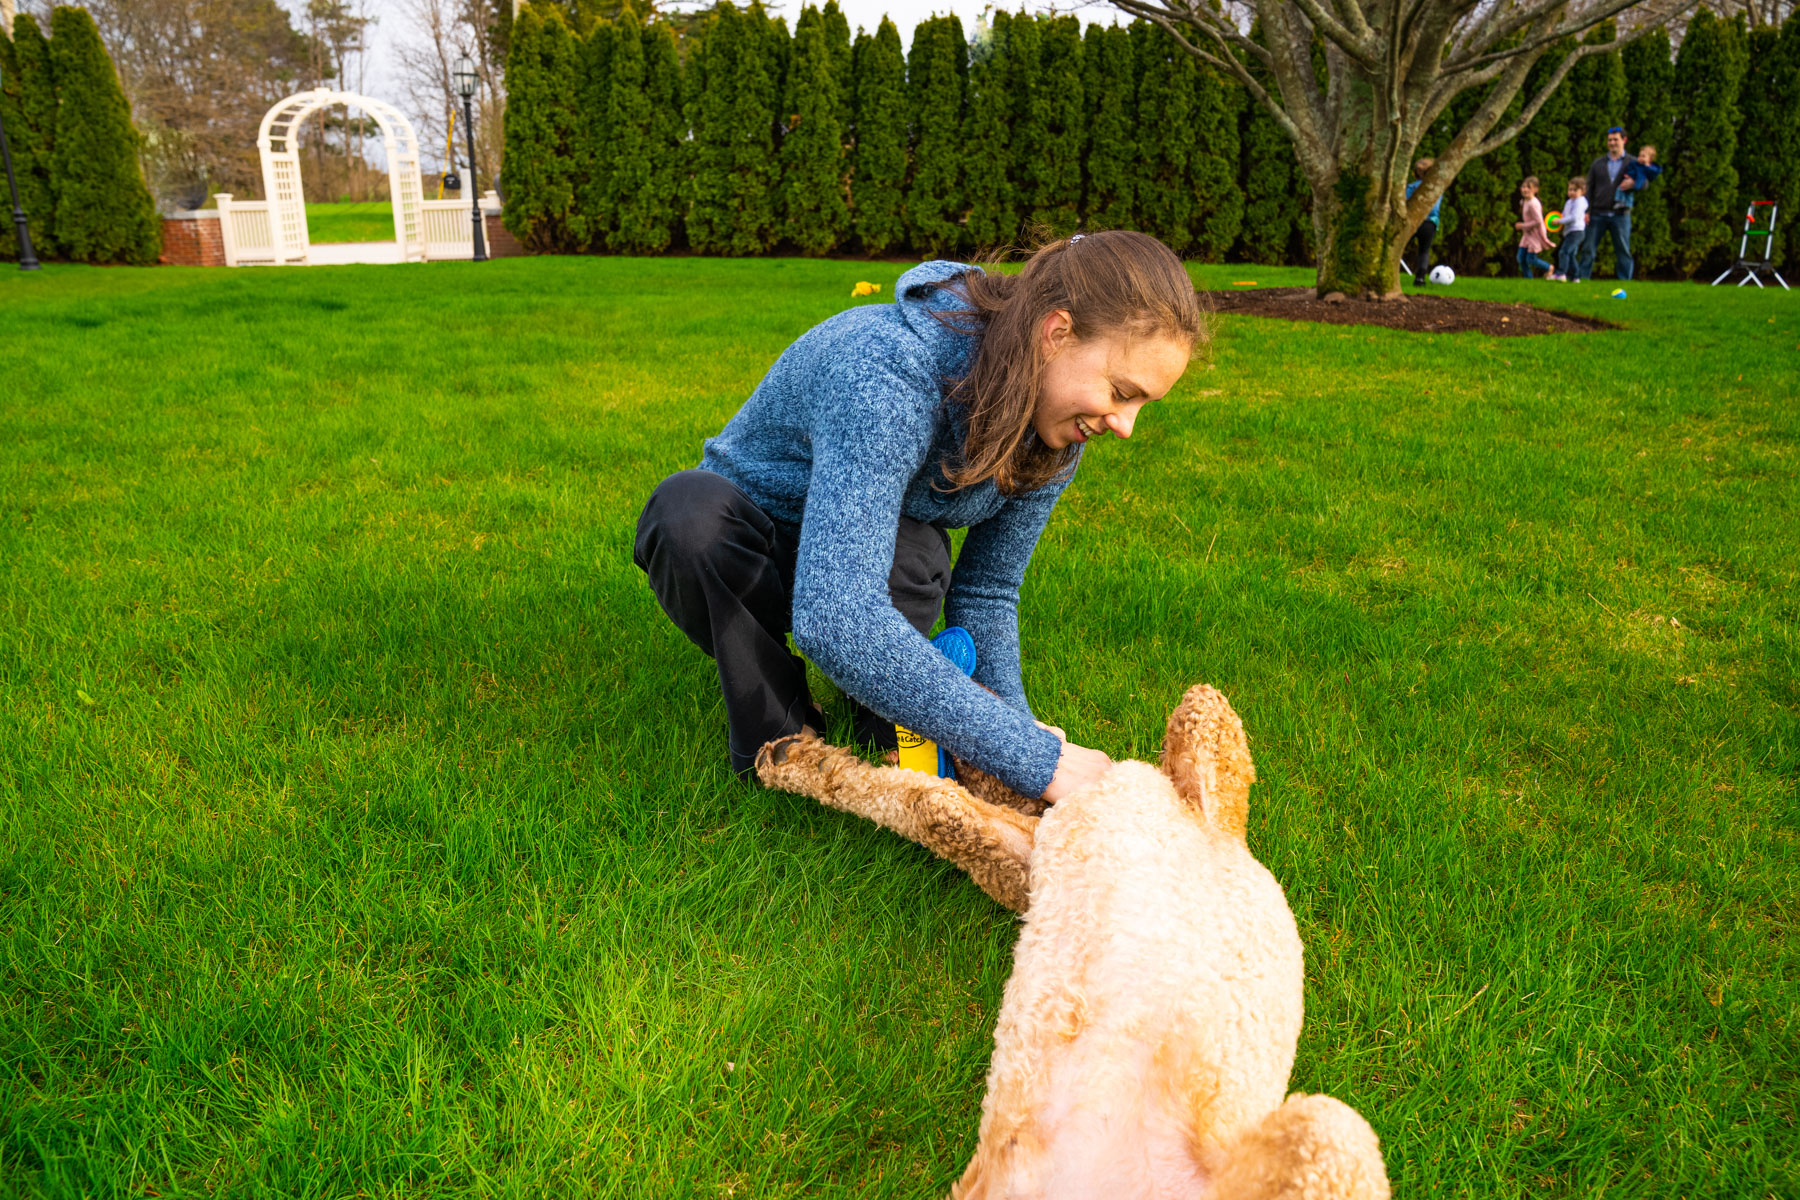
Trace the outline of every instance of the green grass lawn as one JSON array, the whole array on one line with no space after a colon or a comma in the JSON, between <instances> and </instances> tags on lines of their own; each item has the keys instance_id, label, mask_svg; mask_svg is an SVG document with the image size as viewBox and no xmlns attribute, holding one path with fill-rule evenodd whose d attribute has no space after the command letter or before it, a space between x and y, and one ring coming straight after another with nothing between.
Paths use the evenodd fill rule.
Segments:
<instances>
[{"instance_id":1,"label":"green grass lawn","mask_svg":"<svg viewBox=\"0 0 1800 1200\"><path fill-rule=\"evenodd\" d=\"M309 242L317 243L370 242L395 241L392 207L386 200L371 202L313 203L306 204Z\"/></svg>"},{"instance_id":2,"label":"green grass lawn","mask_svg":"<svg viewBox=\"0 0 1800 1200\"><path fill-rule=\"evenodd\" d=\"M629 555L637 509L662 475L689 465L782 349L869 278L891 288L897 264L572 258L400 267L0 271L7 332L0 461L0 1193L29 1196L942 1196L970 1151L1015 922L954 870L887 832L729 776L713 666L665 623ZM1794 924L1800 865L1800 295L1668 284L1574 286L1471 280L1457 294L1554 301L1625 322L1624 332L1511 340L1223 319L1211 354L1125 443L1097 444L1051 524L1025 587L1026 682L1040 715L1116 756L1154 757L1166 712L1193 681L1216 683L1242 713L1259 769L1249 841L1286 888L1307 945L1307 1021L1292 1086L1336 1094L1373 1121L1400 1196L1774 1197L1800 1194L1800 936ZM1208 282L1302 283L1304 272L1201 268Z\"/></svg>"}]
</instances>

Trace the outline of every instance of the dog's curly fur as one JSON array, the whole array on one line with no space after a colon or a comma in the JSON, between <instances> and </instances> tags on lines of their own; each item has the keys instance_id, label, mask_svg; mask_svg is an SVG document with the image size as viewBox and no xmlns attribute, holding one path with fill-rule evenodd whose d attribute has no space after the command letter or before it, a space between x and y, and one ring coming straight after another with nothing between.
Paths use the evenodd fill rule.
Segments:
<instances>
[{"instance_id":1,"label":"dog's curly fur","mask_svg":"<svg viewBox=\"0 0 1800 1200\"><path fill-rule=\"evenodd\" d=\"M1160 770L1145 763L1121 762L1100 781L1048 809L965 767L962 784L896 768L876 768L808 736L764 746L757 763L762 781L868 817L962 866L994 900L1026 915L998 1022L977 1151L951 1195L959 1200L1105 1196L1212 1197L1218 1200L1384 1200L1390 1192L1378 1142L1364 1118L1331 1097L1294 1094L1283 1100L1302 1017L1302 948L1281 887L1246 848L1248 790L1256 775L1240 721L1222 695L1204 685L1190 689L1168 721Z\"/></svg>"}]
</instances>

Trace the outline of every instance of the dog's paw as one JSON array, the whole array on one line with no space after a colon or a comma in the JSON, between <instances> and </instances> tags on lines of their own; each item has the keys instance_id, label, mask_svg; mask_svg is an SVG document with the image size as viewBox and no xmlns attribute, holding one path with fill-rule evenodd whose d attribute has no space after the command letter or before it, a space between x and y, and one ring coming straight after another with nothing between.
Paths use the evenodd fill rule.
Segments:
<instances>
[{"instance_id":1,"label":"dog's paw","mask_svg":"<svg viewBox=\"0 0 1800 1200\"><path fill-rule=\"evenodd\" d=\"M812 732L802 732L767 742L758 752L755 765L757 777L766 787L810 795L817 786L821 765L835 749Z\"/></svg>"}]
</instances>

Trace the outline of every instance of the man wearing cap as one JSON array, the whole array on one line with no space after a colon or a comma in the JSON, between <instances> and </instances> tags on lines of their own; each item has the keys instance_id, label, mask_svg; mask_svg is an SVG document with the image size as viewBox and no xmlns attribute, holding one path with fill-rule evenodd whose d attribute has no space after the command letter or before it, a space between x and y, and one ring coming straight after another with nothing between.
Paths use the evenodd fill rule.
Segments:
<instances>
[{"instance_id":1,"label":"man wearing cap","mask_svg":"<svg viewBox=\"0 0 1800 1200\"><path fill-rule=\"evenodd\" d=\"M1629 281L1633 278L1634 262L1630 252L1631 206L1625 202L1636 183L1625 164L1626 135L1623 127L1614 126L1606 132L1607 153L1593 162L1588 169L1586 180L1589 218L1585 239L1580 250L1577 267L1579 279L1590 279L1603 230L1610 231L1615 249L1617 265L1616 274L1620 280Z\"/></svg>"}]
</instances>

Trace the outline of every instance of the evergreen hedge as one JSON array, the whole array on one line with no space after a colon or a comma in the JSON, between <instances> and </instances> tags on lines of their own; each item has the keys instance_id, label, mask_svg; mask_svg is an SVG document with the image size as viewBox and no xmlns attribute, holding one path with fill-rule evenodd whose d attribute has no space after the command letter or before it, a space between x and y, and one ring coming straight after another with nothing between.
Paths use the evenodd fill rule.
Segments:
<instances>
[{"instance_id":1,"label":"evergreen hedge","mask_svg":"<svg viewBox=\"0 0 1800 1200\"><path fill-rule=\"evenodd\" d=\"M1243 222L1244 202L1238 183L1240 109L1248 94L1233 80L1225 79L1208 65L1196 69L1190 145L1190 185L1194 198L1190 226L1190 254L1206 262L1220 262L1236 240Z\"/></svg>"},{"instance_id":2,"label":"evergreen hedge","mask_svg":"<svg viewBox=\"0 0 1800 1200\"><path fill-rule=\"evenodd\" d=\"M873 37L860 33L852 50L855 104L851 186L854 235L865 253L880 256L905 240L902 206L907 167L907 125L904 57L897 28L885 16Z\"/></svg>"},{"instance_id":3,"label":"evergreen hedge","mask_svg":"<svg viewBox=\"0 0 1800 1200\"><path fill-rule=\"evenodd\" d=\"M957 247L962 241L961 167L964 155L961 136L966 47L958 17L931 17L917 27L908 60L908 76L913 154L905 204L906 225L912 246L926 257L936 257Z\"/></svg>"},{"instance_id":4,"label":"evergreen hedge","mask_svg":"<svg viewBox=\"0 0 1800 1200\"><path fill-rule=\"evenodd\" d=\"M1137 142L1137 67L1128 27L1088 25L1084 51L1084 89L1089 99L1091 135L1085 166L1084 212L1088 229L1134 228L1135 218Z\"/></svg>"},{"instance_id":5,"label":"evergreen hedge","mask_svg":"<svg viewBox=\"0 0 1800 1200\"><path fill-rule=\"evenodd\" d=\"M1739 114L1737 103L1748 57L1741 20L1727 21L1701 7L1691 17L1675 62L1674 85L1676 116L1672 152L1668 155L1666 176L1673 237L1673 261L1680 274L1692 275L1729 244L1735 245L1741 225L1741 213L1737 212L1738 180L1735 165Z\"/></svg>"},{"instance_id":6,"label":"evergreen hedge","mask_svg":"<svg viewBox=\"0 0 1800 1200\"><path fill-rule=\"evenodd\" d=\"M27 217L34 250L39 258L56 257L59 250L55 235L55 204L51 166L55 141L56 96L48 43L31 13L17 14L10 41L0 34L0 63L4 70L4 93L0 97L21 206ZM16 237L7 236L0 256L10 261L18 258Z\"/></svg>"},{"instance_id":7,"label":"evergreen hedge","mask_svg":"<svg viewBox=\"0 0 1800 1200\"><path fill-rule=\"evenodd\" d=\"M790 124L781 144L780 208L785 236L804 254L817 257L835 249L849 227L849 207L844 193L843 138L838 116L839 104L838 88L833 71L833 55L823 18L817 9L808 5L797 22L783 109Z\"/></svg>"},{"instance_id":8,"label":"evergreen hedge","mask_svg":"<svg viewBox=\"0 0 1800 1200\"><path fill-rule=\"evenodd\" d=\"M587 156L578 135L589 114L577 112L576 101L583 72L581 49L561 13L552 6L526 5L511 28L507 75L509 101L504 122L501 185L507 199L503 211L503 225L528 248L538 251L564 252L580 248L588 242L588 219L577 204L577 187L587 190L581 169Z\"/></svg>"},{"instance_id":9,"label":"evergreen hedge","mask_svg":"<svg viewBox=\"0 0 1800 1200\"><path fill-rule=\"evenodd\" d=\"M138 136L131 123L129 105L95 23L85 9L61 6L51 11L50 66L56 92L54 143L50 159L50 188L55 203L55 243L61 255L81 262L155 263L161 248L161 222L137 159Z\"/></svg>"},{"instance_id":10,"label":"evergreen hedge","mask_svg":"<svg viewBox=\"0 0 1800 1200\"><path fill-rule=\"evenodd\" d=\"M1300 173L1289 138L1260 102L1245 103L1240 124L1239 188L1243 203L1238 254L1252 263L1285 264L1299 235L1300 222L1310 223L1310 192ZM1259 60L1250 58L1249 71L1266 90L1276 88L1273 77ZM1251 37L1260 38L1260 26L1253 26Z\"/></svg>"},{"instance_id":11,"label":"evergreen hedge","mask_svg":"<svg viewBox=\"0 0 1800 1200\"><path fill-rule=\"evenodd\" d=\"M777 34L785 41L785 26L769 19L759 2L740 13L728 0L722 0L708 21L688 62L693 88L690 97L690 204L686 220L690 246L703 253L750 255L768 250L775 232L778 172L776 125L781 61L773 52Z\"/></svg>"},{"instance_id":12,"label":"evergreen hedge","mask_svg":"<svg viewBox=\"0 0 1800 1200\"><path fill-rule=\"evenodd\" d=\"M1028 22L1037 34L1038 65L1030 84L1031 137L1017 143L1022 154L1014 159L1016 168L1025 181L1025 205L1030 226L1054 237L1065 237L1080 227L1082 216L1082 165L1087 149L1088 121L1080 22L1072 15Z\"/></svg>"},{"instance_id":13,"label":"evergreen hedge","mask_svg":"<svg viewBox=\"0 0 1800 1200\"><path fill-rule=\"evenodd\" d=\"M996 11L970 48L966 111L960 143L964 148L963 191L968 210L965 241L976 249L1008 245L1018 237L1020 221L1012 168L1014 120L1010 46L1013 18L1004 11Z\"/></svg>"},{"instance_id":14,"label":"evergreen hedge","mask_svg":"<svg viewBox=\"0 0 1800 1200\"><path fill-rule=\"evenodd\" d=\"M591 12L576 40L559 14L531 5L512 29L506 149L507 222L535 249L656 253L684 244L703 254L973 253L1014 243L1034 231L1139 227L1196 259L1300 264L1310 259L1311 199L1286 136L1234 79L1202 68L1161 30L1142 22L1081 30L1072 18L997 11L966 41L954 16L921 21L906 54L892 21L852 36L836 0L802 10L793 34L759 7L726 3L693 23ZM1707 273L1734 251L1746 201L1780 200L1790 231L1800 231L1800 17L1756 34L1703 10L1694 16L1678 63L1662 30L1578 64L1521 138L1465 168L1446 195L1434 257L1468 273L1511 271L1520 178L1538 174L1549 208L1604 149L1604 129L1623 123L1633 145L1658 144L1667 174L1636 201L1633 244L1640 272ZM33 146L54 144L32 119L32 56L47 61L29 18L20 19L4 98L26 178ZM1444 146L1480 99L1473 91L1457 98L1421 144L1421 155ZM1778 239L1780 261L1800 264L1800 235ZM1532 74L1534 87L1554 68L1553 53ZM1586 35L1597 43L1615 36L1610 23Z\"/></svg>"},{"instance_id":15,"label":"evergreen hedge","mask_svg":"<svg viewBox=\"0 0 1800 1200\"><path fill-rule=\"evenodd\" d=\"M1155 114L1155 120L1140 121L1138 147L1137 228L1159 238L1178 253L1186 251L1190 242L1194 200L1190 177L1190 157L1193 145L1192 108L1196 93L1194 60L1163 30L1150 24L1135 24L1130 35L1136 43L1139 88L1138 107L1139 114Z\"/></svg>"}]
</instances>

